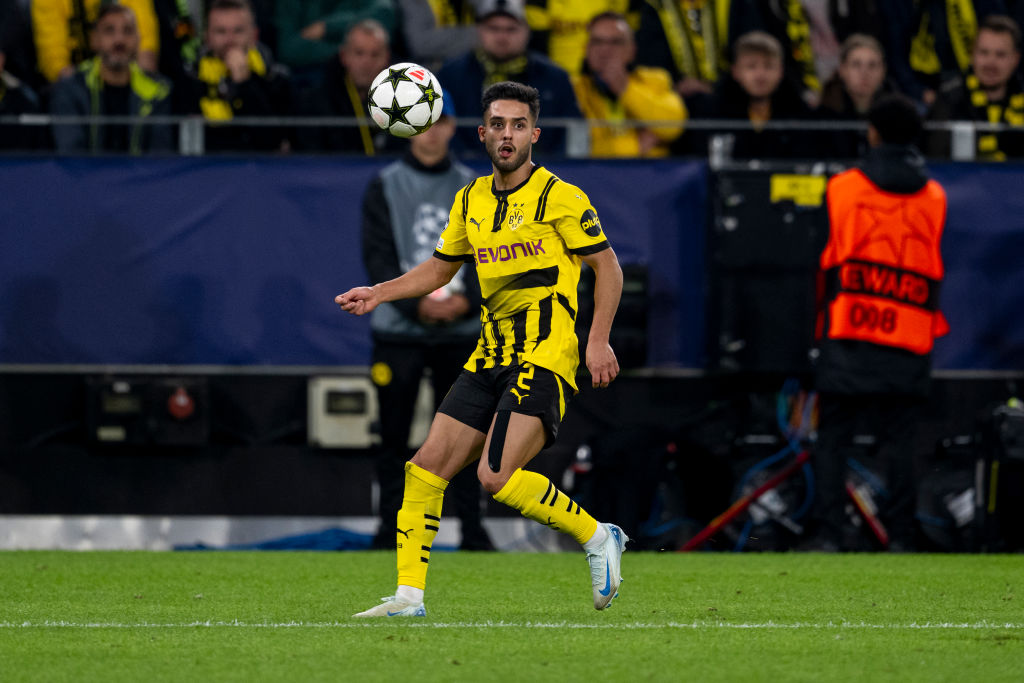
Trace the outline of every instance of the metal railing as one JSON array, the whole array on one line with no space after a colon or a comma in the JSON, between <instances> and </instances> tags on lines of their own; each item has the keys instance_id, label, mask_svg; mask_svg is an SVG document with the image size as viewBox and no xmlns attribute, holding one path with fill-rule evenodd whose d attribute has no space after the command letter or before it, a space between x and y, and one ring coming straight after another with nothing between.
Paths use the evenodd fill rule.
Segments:
<instances>
[{"instance_id":1,"label":"metal railing","mask_svg":"<svg viewBox=\"0 0 1024 683\"><path fill-rule=\"evenodd\" d=\"M365 118L332 116L242 117L226 121L210 122L199 116L77 116L41 114L0 115L0 125L12 125L33 128L69 125L114 125L173 126L178 128L178 154L197 157L206 153L205 134L207 127L272 127L285 129L358 127L369 123ZM685 131L700 131L722 134L710 136L708 155L713 164L729 162L727 135L745 131L860 132L866 131L867 123L854 121L823 121L791 120L771 121L755 126L748 121L713 119L690 119L681 123L677 120L657 121L603 121L572 118L546 118L541 120L541 127L565 129L567 134L567 156L574 158L587 158L590 151L590 130L602 127L681 128ZM926 132L949 132L951 136L951 159L957 161L975 161L976 139L979 133L996 133L1013 130L1024 133L1024 129L1001 123L986 123L970 121L950 121L946 122L926 122ZM472 117L458 117L455 124L461 128L475 128L480 120Z\"/></svg>"}]
</instances>

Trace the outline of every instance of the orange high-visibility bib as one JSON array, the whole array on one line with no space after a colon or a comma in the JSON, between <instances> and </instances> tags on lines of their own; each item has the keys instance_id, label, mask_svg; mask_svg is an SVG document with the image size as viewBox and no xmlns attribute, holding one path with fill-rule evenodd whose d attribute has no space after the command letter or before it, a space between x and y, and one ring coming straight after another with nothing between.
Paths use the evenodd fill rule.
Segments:
<instances>
[{"instance_id":1,"label":"orange high-visibility bib","mask_svg":"<svg viewBox=\"0 0 1024 683\"><path fill-rule=\"evenodd\" d=\"M944 272L940 249L940 242L946 215L946 196L941 186L932 179L917 193L905 195L881 191L857 168L832 177L827 188L831 235L820 260L820 267L834 279L836 295L828 304L828 338L859 340L924 354L932 350L934 338L948 333L948 325L938 308L938 291Z\"/></svg>"}]
</instances>

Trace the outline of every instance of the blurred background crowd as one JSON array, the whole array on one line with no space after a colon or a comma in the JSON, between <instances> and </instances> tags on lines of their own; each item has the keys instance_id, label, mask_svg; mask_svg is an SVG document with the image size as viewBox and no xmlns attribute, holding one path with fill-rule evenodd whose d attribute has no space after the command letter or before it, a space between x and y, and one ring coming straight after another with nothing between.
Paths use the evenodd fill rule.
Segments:
<instances>
[{"instance_id":1,"label":"blurred background crowd","mask_svg":"<svg viewBox=\"0 0 1024 683\"><path fill-rule=\"evenodd\" d=\"M562 155L570 149L571 121L588 121L582 154L597 157L704 156L714 125L686 125L697 120L741 123L731 151L736 157L857 157L865 144L859 122L879 94L897 91L912 97L930 122L969 121L985 124L972 139L974 159L995 161L1024 155L1024 106L1020 58L1023 0L402 0L0 0L0 149L92 153L174 152L180 148L179 128L169 116L201 116L205 122L204 151L378 154L402 150L404 143L378 131L366 118L365 101L373 77L391 62L414 61L435 70L461 122L455 148L476 153L475 125L482 87L506 78L536 86L542 95L540 155ZM948 127L933 126L921 145L929 156L948 159L952 147ZM836 121L848 124L839 133L814 126L779 128L772 121ZM272 118L339 117L330 125L273 122ZM54 114L45 125L24 125L26 114ZM259 125L236 125L252 117L272 119ZM111 124L98 124L95 116L122 117Z\"/></svg>"}]
</instances>

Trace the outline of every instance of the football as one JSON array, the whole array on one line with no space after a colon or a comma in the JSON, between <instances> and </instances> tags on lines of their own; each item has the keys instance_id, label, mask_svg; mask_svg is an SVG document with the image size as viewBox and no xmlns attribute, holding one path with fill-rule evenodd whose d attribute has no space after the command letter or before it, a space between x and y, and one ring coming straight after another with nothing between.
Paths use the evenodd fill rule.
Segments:
<instances>
[{"instance_id":1,"label":"football","mask_svg":"<svg viewBox=\"0 0 1024 683\"><path fill-rule=\"evenodd\" d=\"M377 75L370 86L368 97L368 108L371 117L379 127L398 137L406 138L427 130L441 116L443 100L441 87L436 77L426 68L417 64L405 62L389 66Z\"/></svg>"}]
</instances>

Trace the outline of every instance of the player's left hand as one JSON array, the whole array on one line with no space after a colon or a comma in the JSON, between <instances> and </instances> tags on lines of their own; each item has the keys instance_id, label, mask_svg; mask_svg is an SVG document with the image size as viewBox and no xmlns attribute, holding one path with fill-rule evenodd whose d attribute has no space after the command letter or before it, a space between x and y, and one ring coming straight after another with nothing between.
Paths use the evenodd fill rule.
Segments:
<instances>
[{"instance_id":1,"label":"player's left hand","mask_svg":"<svg viewBox=\"0 0 1024 683\"><path fill-rule=\"evenodd\" d=\"M592 387L597 388L603 388L608 386L619 373L619 366L614 351L608 343L588 343L586 354L586 365L592 376Z\"/></svg>"},{"instance_id":2,"label":"player's left hand","mask_svg":"<svg viewBox=\"0 0 1024 683\"><path fill-rule=\"evenodd\" d=\"M336 296L335 301L344 311L357 315L362 315L370 312L375 309L379 302L376 295L376 290L372 287L363 286L353 288L342 294Z\"/></svg>"}]
</instances>

